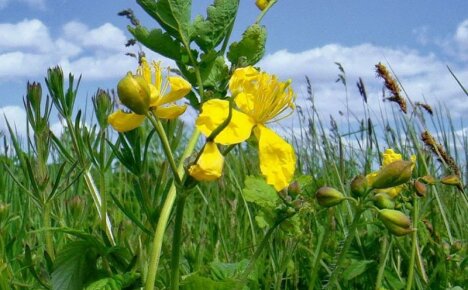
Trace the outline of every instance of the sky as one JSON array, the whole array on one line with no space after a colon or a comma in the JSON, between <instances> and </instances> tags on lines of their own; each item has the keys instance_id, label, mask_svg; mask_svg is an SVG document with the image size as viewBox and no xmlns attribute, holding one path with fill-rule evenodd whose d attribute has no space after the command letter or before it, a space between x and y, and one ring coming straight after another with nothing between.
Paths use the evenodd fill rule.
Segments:
<instances>
[{"instance_id":1,"label":"sky","mask_svg":"<svg viewBox=\"0 0 468 290\"><path fill-rule=\"evenodd\" d=\"M262 21L269 31L265 57L258 65L267 72L276 74L283 79L291 79L298 96L298 104L306 106L305 75L309 78L312 84L316 106L323 116L334 115L346 108L346 103L357 116L362 112L361 98L355 85L360 76L363 80L368 90L370 106L377 112L382 104L382 82L376 78L374 65L381 62L392 68L411 100L426 102L433 106L446 106L456 121L460 120L459 129L467 131L468 99L448 71L447 66L451 68L461 82L468 88L468 0L437 1L417 0L356 0L352 1L334 0L279 0ZM125 52L136 52L138 47L128 48L124 46L130 35L126 30L128 20L116 14L123 9L131 8L144 25L150 28L157 26L133 0L114 1L108 0L95 1L47 0L0 0L0 115L4 115L23 132L25 115L22 103L27 81L37 81L42 83L45 91L44 77L48 67L60 65L66 73L71 72L76 75L82 75L77 106L83 106L98 88L112 89L125 72L136 69L135 59L125 56ZM232 36L232 41L238 40L247 26L253 23L259 12L252 0L241 0L239 15ZM205 0L193 0L193 16L200 14L205 15L206 6L213 2ZM348 88L347 94L342 84L335 82L339 73L336 61L342 65L346 73ZM5 121L0 117L0 130L5 130ZM60 123L54 123L52 127L60 129ZM158 60L158 55L148 54Z\"/></svg>"}]
</instances>

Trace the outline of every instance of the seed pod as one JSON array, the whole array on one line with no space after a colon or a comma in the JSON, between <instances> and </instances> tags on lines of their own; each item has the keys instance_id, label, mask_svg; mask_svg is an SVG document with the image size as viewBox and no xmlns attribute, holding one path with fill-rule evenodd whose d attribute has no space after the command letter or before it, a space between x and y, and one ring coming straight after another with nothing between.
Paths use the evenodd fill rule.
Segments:
<instances>
[{"instance_id":1,"label":"seed pod","mask_svg":"<svg viewBox=\"0 0 468 290\"><path fill-rule=\"evenodd\" d=\"M141 115L145 115L149 109L150 99L150 88L148 84L144 78L138 75L134 76L130 71L125 77L120 80L117 86L117 91L120 101L127 107L135 113Z\"/></svg>"},{"instance_id":2,"label":"seed pod","mask_svg":"<svg viewBox=\"0 0 468 290\"><path fill-rule=\"evenodd\" d=\"M374 203L378 208L383 209L394 209L395 207L395 203L393 199L389 195L384 192L382 192L375 194L375 196L373 198Z\"/></svg>"},{"instance_id":3,"label":"seed pod","mask_svg":"<svg viewBox=\"0 0 468 290\"><path fill-rule=\"evenodd\" d=\"M413 162L403 160L399 160L382 167L377 173L377 175L370 186L375 189L383 189L397 186L406 183L410 179L412 174Z\"/></svg>"},{"instance_id":4,"label":"seed pod","mask_svg":"<svg viewBox=\"0 0 468 290\"><path fill-rule=\"evenodd\" d=\"M429 185L433 185L436 184L436 180L433 176L429 175L424 175L426 176L421 177L419 180L424 183Z\"/></svg>"},{"instance_id":5,"label":"seed pod","mask_svg":"<svg viewBox=\"0 0 468 290\"><path fill-rule=\"evenodd\" d=\"M397 236L402 236L412 232L413 230L411 227L411 220L406 215L399 211L390 209L383 209L379 211L379 218L384 224L389 231L393 234Z\"/></svg>"},{"instance_id":6,"label":"seed pod","mask_svg":"<svg viewBox=\"0 0 468 290\"><path fill-rule=\"evenodd\" d=\"M331 187L323 187L319 188L315 195L318 202L321 206L326 207L331 207L336 205L340 203L344 200L344 196L342 193L335 189Z\"/></svg>"},{"instance_id":7,"label":"seed pod","mask_svg":"<svg viewBox=\"0 0 468 290\"><path fill-rule=\"evenodd\" d=\"M352 181L350 185L351 191L353 197L358 197L362 196L367 192L368 186L367 178L365 176L359 175L360 176L356 176Z\"/></svg>"}]
</instances>

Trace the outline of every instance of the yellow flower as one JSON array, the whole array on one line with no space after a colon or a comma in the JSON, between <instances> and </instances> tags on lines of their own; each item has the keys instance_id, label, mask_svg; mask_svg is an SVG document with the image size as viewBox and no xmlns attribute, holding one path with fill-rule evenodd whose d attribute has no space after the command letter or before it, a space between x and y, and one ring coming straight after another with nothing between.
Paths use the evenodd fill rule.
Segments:
<instances>
[{"instance_id":1,"label":"yellow flower","mask_svg":"<svg viewBox=\"0 0 468 290\"><path fill-rule=\"evenodd\" d=\"M186 111L186 105L178 106L175 102L189 93L191 89L191 84L179 76L169 76L163 82L162 72L159 63L153 62L151 68L145 58L142 58L141 64L137 70L137 74L133 75L130 73L119 82L118 89L119 97L124 105L133 111L132 113L126 113L120 110L117 111L108 116L108 121L114 129L120 132L124 132L132 130L141 125L145 118L144 113L150 110L162 119L174 119Z\"/></svg>"},{"instance_id":2,"label":"yellow flower","mask_svg":"<svg viewBox=\"0 0 468 290\"><path fill-rule=\"evenodd\" d=\"M224 159L223 155L219 151L217 145L213 142L207 142L196 164L190 166L189 170L189 174L197 180L202 181L212 181L217 179L221 176L224 163Z\"/></svg>"},{"instance_id":3,"label":"yellow flower","mask_svg":"<svg viewBox=\"0 0 468 290\"><path fill-rule=\"evenodd\" d=\"M393 149L387 149L383 154L383 162L382 167L390 164L396 161L402 160L402 158L401 154L396 153ZM404 185L400 185L394 187L376 190L376 194L381 192L385 193L391 197L391 198L395 198L403 189ZM369 174L366 177L368 182L371 186L373 182L376 178L378 174L378 170L377 172L373 172ZM411 156L411 160L415 164L416 158L415 154ZM411 169L411 171L414 167L414 164L413 165Z\"/></svg>"},{"instance_id":4,"label":"yellow flower","mask_svg":"<svg viewBox=\"0 0 468 290\"><path fill-rule=\"evenodd\" d=\"M258 140L260 165L261 172L267 178L267 183L273 185L278 192L288 186L294 174L296 158L293 147L265 125L270 122L279 120L293 112L295 95L290 86L290 82L281 82L274 76L258 71L252 67L247 67L235 70L229 85L237 109L233 109L230 123L213 139L216 143L227 145L237 144L248 139L253 132ZM203 104L201 113L196 121L196 125L203 134L208 136L229 117L229 100L212 99Z\"/></svg>"}]
</instances>

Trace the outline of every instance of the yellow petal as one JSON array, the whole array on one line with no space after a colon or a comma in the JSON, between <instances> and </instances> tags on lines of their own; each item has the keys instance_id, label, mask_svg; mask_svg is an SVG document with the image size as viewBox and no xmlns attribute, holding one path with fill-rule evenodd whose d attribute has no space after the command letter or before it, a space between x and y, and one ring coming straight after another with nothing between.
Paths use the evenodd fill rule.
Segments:
<instances>
[{"instance_id":1,"label":"yellow petal","mask_svg":"<svg viewBox=\"0 0 468 290\"><path fill-rule=\"evenodd\" d=\"M383 166L387 165L394 162L395 161L402 160L402 158L401 154L396 153L393 149L386 149L383 154Z\"/></svg>"},{"instance_id":2,"label":"yellow petal","mask_svg":"<svg viewBox=\"0 0 468 290\"><path fill-rule=\"evenodd\" d=\"M294 174L296 163L296 157L292 146L289 144L273 131L262 125L258 125L254 128L254 132L258 139L259 143L259 150L260 168L262 173L266 178L267 183L274 186L277 191L279 191L289 186Z\"/></svg>"},{"instance_id":3,"label":"yellow petal","mask_svg":"<svg viewBox=\"0 0 468 290\"><path fill-rule=\"evenodd\" d=\"M199 181L212 181L217 179L221 176L224 162L224 156L220 153L216 144L212 142L208 142L205 146L201 155L198 160L196 164L192 165L188 170L190 175L194 178Z\"/></svg>"},{"instance_id":4,"label":"yellow petal","mask_svg":"<svg viewBox=\"0 0 468 290\"><path fill-rule=\"evenodd\" d=\"M249 112L253 111L255 106L254 101L255 100L254 95L242 92L235 97L235 102L238 108L243 112Z\"/></svg>"},{"instance_id":5,"label":"yellow petal","mask_svg":"<svg viewBox=\"0 0 468 290\"><path fill-rule=\"evenodd\" d=\"M155 113L159 118L164 119L173 119L178 117L186 111L187 105L181 105L183 106L175 105L170 105L168 106L160 106L156 108Z\"/></svg>"},{"instance_id":6,"label":"yellow petal","mask_svg":"<svg viewBox=\"0 0 468 290\"><path fill-rule=\"evenodd\" d=\"M168 77L169 86L170 88L170 92L163 96L160 101L159 105L164 104L171 103L182 98L188 94L192 88L190 83L184 79L180 77L174 76L170 77Z\"/></svg>"},{"instance_id":7,"label":"yellow petal","mask_svg":"<svg viewBox=\"0 0 468 290\"><path fill-rule=\"evenodd\" d=\"M120 110L118 110L108 116L108 122L116 131L121 132L126 132L134 129L140 126L143 122L145 118L145 116L144 115L140 115L133 113L126 113Z\"/></svg>"},{"instance_id":8,"label":"yellow petal","mask_svg":"<svg viewBox=\"0 0 468 290\"><path fill-rule=\"evenodd\" d=\"M235 70L230 80L229 84L229 88L233 96L235 96L239 93L245 90L252 90L255 85L254 80L258 77L260 73L252 66L247 66L249 67L239 68Z\"/></svg>"},{"instance_id":9,"label":"yellow petal","mask_svg":"<svg viewBox=\"0 0 468 290\"><path fill-rule=\"evenodd\" d=\"M196 126L205 136L209 136L214 130L226 120L229 114L229 101L216 99L212 99L204 103L202 107L202 111L196 121ZM234 109L233 108L232 113L231 121L221 133L215 138L215 142L220 144L227 145L236 144L244 141L249 138L253 127L255 124L253 120L248 116Z\"/></svg>"}]
</instances>

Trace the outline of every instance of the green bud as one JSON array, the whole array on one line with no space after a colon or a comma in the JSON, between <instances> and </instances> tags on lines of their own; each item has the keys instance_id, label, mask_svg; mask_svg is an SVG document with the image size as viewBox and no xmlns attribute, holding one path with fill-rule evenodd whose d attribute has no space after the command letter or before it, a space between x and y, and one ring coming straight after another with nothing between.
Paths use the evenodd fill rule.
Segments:
<instances>
[{"instance_id":1,"label":"green bud","mask_svg":"<svg viewBox=\"0 0 468 290\"><path fill-rule=\"evenodd\" d=\"M389 231L393 234L397 236L402 236L412 232L413 230L411 227L411 221L408 216L399 211L390 209L383 209L379 211L379 218L384 224Z\"/></svg>"},{"instance_id":2,"label":"green bud","mask_svg":"<svg viewBox=\"0 0 468 290\"><path fill-rule=\"evenodd\" d=\"M456 175L447 175L449 176L442 177L440 180L441 183L447 185L453 185L455 186L460 185L460 178Z\"/></svg>"},{"instance_id":3,"label":"green bud","mask_svg":"<svg viewBox=\"0 0 468 290\"><path fill-rule=\"evenodd\" d=\"M150 101L150 89L148 84L145 79L141 76L134 76L130 71L125 77L120 80L117 86L117 91L120 101L127 107L135 113L140 115L144 115L148 112Z\"/></svg>"},{"instance_id":4,"label":"green bud","mask_svg":"<svg viewBox=\"0 0 468 290\"><path fill-rule=\"evenodd\" d=\"M391 209L395 208L395 203L393 199L387 194L383 192L382 192L375 194L375 196L373 197L373 201L376 206L381 209Z\"/></svg>"},{"instance_id":5,"label":"green bud","mask_svg":"<svg viewBox=\"0 0 468 290\"><path fill-rule=\"evenodd\" d=\"M336 205L340 203L345 199L343 194L337 190L331 187L322 187L320 188L319 188L315 195L318 202L321 206L326 207L331 207Z\"/></svg>"},{"instance_id":6,"label":"green bud","mask_svg":"<svg viewBox=\"0 0 468 290\"><path fill-rule=\"evenodd\" d=\"M42 89L40 83L33 82L32 84L28 82L27 85L27 93L26 98L28 102L31 106L36 112L37 118L38 116L40 111L41 105L42 93Z\"/></svg>"},{"instance_id":7,"label":"green bud","mask_svg":"<svg viewBox=\"0 0 468 290\"><path fill-rule=\"evenodd\" d=\"M371 186L376 189L383 189L397 186L408 182L412 175L413 162L403 160L399 160L382 167L378 172Z\"/></svg>"},{"instance_id":8,"label":"green bud","mask_svg":"<svg viewBox=\"0 0 468 290\"><path fill-rule=\"evenodd\" d=\"M429 175L426 175L418 179L422 182L429 185L433 185L436 184L436 180L433 176Z\"/></svg>"},{"instance_id":9,"label":"green bud","mask_svg":"<svg viewBox=\"0 0 468 290\"><path fill-rule=\"evenodd\" d=\"M367 178L365 176L359 175L360 176L356 176L352 181L350 185L351 191L353 197L358 197L362 196L367 192L368 186Z\"/></svg>"},{"instance_id":10,"label":"green bud","mask_svg":"<svg viewBox=\"0 0 468 290\"><path fill-rule=\"evenodd\" d=\"M112 102L111 98L107 92L103 90L99 89L96 94L92 99L95 112L98 123L101 128L106 128L108 124L107 119L107 118L110 113L112 109Z\"/></svg>"}]
</instances>

